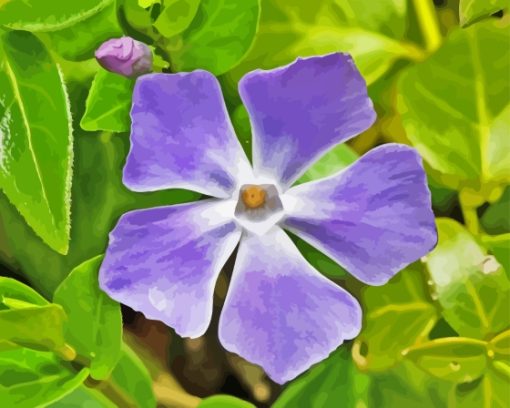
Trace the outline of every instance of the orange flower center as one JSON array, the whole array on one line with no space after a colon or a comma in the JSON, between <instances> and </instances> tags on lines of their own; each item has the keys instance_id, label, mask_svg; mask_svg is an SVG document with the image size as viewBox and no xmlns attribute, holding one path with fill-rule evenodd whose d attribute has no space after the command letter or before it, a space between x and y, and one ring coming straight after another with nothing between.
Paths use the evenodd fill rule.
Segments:
<instances>
[{"instance_id":1,"label":"orange flower center","mask_svg":"<svg viewBox=\"0 0 510 408\"><path fill-rule=\"evenodd\" d=\"M242 199L246 207L254 209L262 206L265 204L266 196L266 191L262 188L255 185L251 185L242 190Z\"/></svg>"}]
</instances>

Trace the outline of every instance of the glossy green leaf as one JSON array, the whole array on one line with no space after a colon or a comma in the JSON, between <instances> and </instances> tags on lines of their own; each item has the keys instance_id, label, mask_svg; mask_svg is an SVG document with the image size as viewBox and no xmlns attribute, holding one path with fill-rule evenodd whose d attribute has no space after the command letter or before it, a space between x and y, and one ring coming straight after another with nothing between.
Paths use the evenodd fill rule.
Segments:
<instances>
[{"instance_id":1,"label":"glossy green leaf","mask_svg":"<svg viewBox=\"0 0 510 408\"><path fill-rule=\"evenodd\" d=\"M168 38L179 34L188 28L196 14L201 0L166 0L164 3L164 8L153 25L162 35Z\"/></svg>"},{"instance_id":2,"label":"glossy green leaf","mask_svg":"<svg viewBox=\"0 0 510 408\"><path fill-rule=\"evenodd\" d=\"M120 394L124 395L124 399L131 402L138 408L156 408L156 401L152 387L152 381L148 372L142 361L127 345L123 344L121 357L112 374L110 381L114 384Z\"/></svg>"},{"instance_id":3,"label":"glossy green leaf","mask_svg":"<svg viewBox=\"0 0 510 408\"><path fill-rule=\"evenodd\" d=\"M509 142L507 129L510 123L508 98L510 79L507 74L510 69L510 61L500 50L510 48L510 37L508 29L498 28L491 24L485 23L476 25L468 29L454 32L439 51L426 61L411 68L403 76L399 85L400 96L399 108L408 138L432 167L446 175L458 178L461 182L460 186L471 185L478 189L480 183L502 183L510 181L510 156L503 153Z\"/></svg>"},{"instance_id":4,"label":"glossy green leaf","mask_svg":"<svg viewBox=\"0 0 510 408\"><path fill-rule=\"evenodd\" d=\"M62 305L68 317L65 327L65 337L68 343L72 345L78 354L90 360L90 375L97 380L102 380L107 378L115 366L121 354L122 330L122 321L120 305L108 297L99 287L97 277L98 272L103 256L98 256L83 263L74 269L55 291L54 302Z\"/></svg>"},{"instance_id":5,"label":"glossy green leaf","mask_svg":"<svg viewBox=\"0 0 510 408\"><path fill-rule=\"evenodd\" d=\"M472 381L482 376L485 371L488 361L487 350L487 344L481 341L459 337L437 339L412 347L405 352L405 358L411 360L419 367L435 377L448 381L459 383Z\"/></svg>"},{"instance_id":6,"label":"glossy green leaf","mask_svg":"<svg viewBox=\"0 0 510 408\"><path fill-rule=\"evenodd\" d=\"M69 124L70 120L65 92L59 72L40 42L29 33L12 32L3 35L3 54L0 69L0 114L3 118L4 130L2 164L0 168L0 186L33 228L53 247L62 252L66 252L69 230L69 199L68 195L72 156L70 151L71 139Z\"/></svg>"},{"instance_id":7,"label":"glossy green leaf","mask_svg":"<svg viewBox=\"0 0 510 408\"><path fill-rule=\"evenodd\" d=\"M312 165L300 178L297 182L297 184L303 183L330 176L344 169L356 161L359 156L352 148L345 144L340 144L331 149Z\"/></svg>"},{"instance_id":8,"label":"glossy green leaf","mask_svg":"<svg viewBox=\"0 0 510 408\"><path fill-rule=\"evenodd\" d=\"M20 348L19 349L0 352L0 402L2 407L31 408L44 406L63 397L81 384L88 377L88 369L77 370L69 363L57 360L53 353L43 352Z\"/></svg>"},{"instance_id":9,"label":"glossy green leaf","mask_svg":"<svg viewBox=\"0 0 510 408\"><path fill-rule=\"evenodd\" d=\"M253 404L235 397L228 395L216 395L214 396L208 397L202 400L198 406L198 408L256 408Z\"/></svg>"},{"instance_id":10,"label":"glossy green leaf","mask_svg":"<svg viewBox=\"0 0 510 408\"><path fill-rule=\"evenodd\" d=\"M35 0L10 0L0 2L0 25L5 25L12 29L18 29L30 31L49 31L63 29L89 17L113 2L113 0L82 0L78 1L58 0L45 1Z\"/></svg>"},{"instance_id":11,"label":"glossy green leaf","mask_svg":"<svg viewBox=\"0 0 510 408\"><path fill-rule=\"evenodd\" d=\"M448 408L507 408L510 395L508 379L492 368L491 367L482 378L468 383L456 385L451 391L448 399Z\"/></svg>"},{"instance_id":12,"label":"glossy green leaf","mask_svg":"<svg viewBox=\"0 0 510 408\"><path fill-rule=\"evenodd\" d=\"M3 310L1 303L4 303L5 298L10 299L26 302L27 304L43 306L48 304L49 302L32 288L12 278L0 277L0 310Z\"/></svg>"},{"instance_id":13,"label":"glossy green leaf","mask_svg":"<svg viewBox=\"0 0 510 408\"><path fill-rule=\"evenodd\" d=\"M501 197L495 202L490 205L483 214L480 221L483 228L488 234L501 234L510 232L510 217L507 215L510 214L510 187L506 187Z\"/></svg>"},{"instance_id":14,"label":"glossy green leaf","mask_svg":"<svg viewBox=\"0 0 510 408\"><path fill-rule=\"evenodd\" d=\"M258 68L269 69L291 63L295 58L341 51L352 54L357 65L368 84L375 82L400 58L411 59L422 58L421 51L411 44L401 42L380 32L381 27L394 27L398 32L405 23L405 2L389 0L375 2L354 0L346 1L338 0L314 1L302 0L290 2L285 0L263 0L260 27L254 46L240 65L231 73L232 83L236 83L248 71ZM360 8L364 10L360 15L356 10Z\"/></svg>"},{"instance_id":15,"label":"glossy green leaf","mask_svg":"<svg viewBox=\"0 0 510 408\"><path fill-rule=\"evenodd\" d=\"M477 21L490 16L494 13L508 7L509 3L508 0L460 0L459 8L460 24L465 27Z\"/></svg>"},{"instance_id":16,"label":"glossy green leaf","mask_svg":"<svg viewBox=\"0 0 510 408\"><path fill-rule=\"evenodd\" d=\"M292 408L296 407L319 408L337 408L340 400L342 402L341 406L345 408L364 406L370 381L369 377L357 370L351 359L348 346L342 346L339 350L335 351L326 359L314 366L308 371L288 384L272 406L274 408Z\"/></svg>"},{"instance_id":17,"label":"glossy green leaf","mask_svg":"<svg viewBox=\"0 0 510 408\"><path fill-rule=\"evenodd\" d=\"M190 71L200 67L217 75L224 73L239 63L250 47L254 39L258 24L260 8L259 0L246 0L234 2L223 0L201 0L195 17L187 29L175 40L177 44L168 49L172 66L176 71Z\"/></svg>"},{"instance_id":18,"label":"glossy green leaf","mask_svg":"<svg viewBox=\"0 0 510 408\"><path fill-rule=\"evenodd\" d=\"M129 131L131 122L129 114L131 107L131 101L135 80L103 70L100 70L96 75L90 89L86 104L86 110L81 120L80 124L83 129L87 131L94 131L103 130L115 132L124 132Z\"/></svg>"},{"instance_id":19,"label":"glossy green leaf","mask_svg":"<svg viewBox=\"0 0 510 408\"><path fill-rule=\"evenodd\" d=\"M420 264L413 264L400 272L385 285L378 287L367 287L363 289L361 299L365 309L363 329L355 341L353 348L354 360L360 368L372 371L380 371L395 365L402 357L402 352L409 347L426 339L438 318L438 314L435 307L431 302L423 276L423 269Z\"/></svg>"},{"instance_id":20,"label":"glossy green leaf","mask_svg":"<svg viewBox=\"0 0 510 408\"><path fill-rule=\"evenodd\" d=\"M48 408L120 408L103 394L96 389L81 385L73 391L57 401L49 405Z\"/></svg>"},{"instance_id":21,"label":"glossy green leaf","mask_svg":"<svg viewBox=\"0 0 510 408\"><path fill-rule=\"evenodd\" d=\"M510 282L504 270L494 257L487 257L485 251L463 227L455 221L443 218L437 220L439 239L436 249L429 254L427 263L430 274L435 286L438 300L442 307L444 319L462 336L482 339L495 334L506 328L510 323L508 316L508 305L510 301Z\"/></svg>"},{"instance_id":22,"label":"glossy green leaf","mask_svg":"<svg viewBox=\"0 0 510 408\"><path fill-rule=\"evenodd\" d=\"M50 247L62 253L66 253L68 249L70 222L70 193L73 159L69 109L66 92L60 73L42 44L32 33L19 31L13 31L0 35L0 119L2 123L2 137L0 141L0 187L33 229Z\"/></svg>"},{"instance_id":23,"label":"glossy green leaf","mask_svg":"<svg viewBox=\"0 0 510 408\"><path fill-rule=\"evenodd\" d=\"M47 43L50 48L64 58L73 61L79 61L94 57L94 51L105 41L111 38L121 37L123 34L117 21L115 4L113 2L103 9L76 24L64 29L40 34L40 36L48 41Z\"/></svg>"},{"instance_id":24,"label":"glossy green leaf","mask_svg":"<svg viewBox=\"0 0 510 408\"><path fill-rule=\"evenodd\" d=\"M23 346L31 348L40 349L54 350L58 351L63 349L65 342L63 332L63 327L66 316L63 309L59 305L49 304L48 305L27 307L5 310L0 310L0 340L14 343Z\"/></svg>"}]
</instances>

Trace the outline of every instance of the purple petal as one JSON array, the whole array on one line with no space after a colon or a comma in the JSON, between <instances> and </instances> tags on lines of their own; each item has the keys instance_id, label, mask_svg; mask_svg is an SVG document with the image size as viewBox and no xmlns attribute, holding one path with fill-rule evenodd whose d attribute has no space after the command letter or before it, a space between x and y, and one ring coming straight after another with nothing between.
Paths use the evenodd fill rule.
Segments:
<instances>
[{"instance_id":1,"label":"purple petal","mask_svg":"<svg viewBox=\"0 0 510 408\"><path fill-rule=\"evenodd\" d=\"M222 198L229 197L235 188L237 176L240 172L251 171L249 163L234 132L225 107L218 82L213 75L205 71L195 71L190 73L168 74L151 74L140 77L135 84L131 114L132 121L131 146L124 172L124 182L128 188L137 191L150 191L171 188L183 188Z\"/></svg>"},{"instance_id":2,"label":"purple petal","mask_svg":"<svg viewBox=\"0 0 510 408\"><path fill-rule=\"evenodd\" d=\"M263 236L247 235L242 238L229 290L219 324L219 339L227 350L234 352L254 363L261 365L274 381L281 383L291 380L314 364L324 359L346 339L355 338L361 327L361 310L359 304L350 294L327 279L309 265L283 230L275 226L268 234Z\"/></svg>"},{"instance_id":3,"label":"purple petal","mask_svg":"<svg viewBox=\"0 0 510 408\"><path fill-rule=\"evenodd\" d=\"M371 126L376 116L373 106L367 95L366 85L350 56L345 54L336 53L320 57L301 58L283 68L267 71L257 70L248 74L240 81L239 88L241 97L249 113L252 125L253 141L253 160L256 173L269 176L287 186L291 184L317 159L333 146L362 132Z\"/></svg>"},{"instance_id":4,"label":"purple petal","mask_svg":"<svg viewBox=\"0 0 510 408\"><path fill-rule=\"evenodd\" d=\"M208 327L211 317L214 286L219 272L239 241L241 231L230 217L225 217L225 202L212 199L194 203L134 211L124 214L110 235L110 243L99 273L100 287L112 298L144 313L148 318L160 320L174 328L177 333L186 337L196 337L202 335Z\"/></svg>"},{"instance_id":5,"label":"purple petal","mask_svg":"<svg viewBox=\"0 0 510 408\"><path fill-rule=\"evenodd\" d=\"M437 237L430 195L420 157L414 149L400 144L388 144L372 150L347 169L328 178L294 187L284 197L289 215L283 225L335 260L356 277L366 283L376 285L384 284L399 270L428 253L435 245Z\"/></svg>"}]
</instances>

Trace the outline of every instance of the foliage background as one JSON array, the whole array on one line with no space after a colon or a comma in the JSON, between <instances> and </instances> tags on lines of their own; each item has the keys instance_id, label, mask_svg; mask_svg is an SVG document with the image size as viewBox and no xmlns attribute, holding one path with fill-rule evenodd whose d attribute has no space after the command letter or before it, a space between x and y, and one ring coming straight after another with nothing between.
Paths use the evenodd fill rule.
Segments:
<instances>
[{"instance_id":1,"label":"foliage background","mask_svg":"<svg viewBox=\"0 0 510 408\"><path fill-rule=\"evenodd\" d=\"M0 406L5 407L131 407L177 406L232 407L264 406L287 407L510 407L510 92L510 46L508 0L349 0L88 0L74 1L0 0L0 275ZM121 214L132 209L197 200L198 194L176 190L143 194L130 192L121 184L121 171L129 146L129 110L133 81L102 70L91 56L101 41L124 34L150 44L156 56L155 71L172 72L205 68L218 76L238 135L249 155L250 127L237 92L237 80L254 68L271 68L291 62L295 57L341 51L351 53L365 78L378 113L377 124L345 146L336 147L304 175L300 183L336 172L379 143L394 141L413 145L424 156L439 233L439 245L429 256L405 269L383 287L365 287L322 254L293 236L304 255L318 270L355 294L364 307L364 328L359 337L283 388L272 383L260 369L223 350L216 339L217 317L227 289L232 265L227 264L216 286L213 324L204 337L193 340L179 338L169 328L121 306L98 290L96 276L110 231Z\"/></svg>"}]
</instances>

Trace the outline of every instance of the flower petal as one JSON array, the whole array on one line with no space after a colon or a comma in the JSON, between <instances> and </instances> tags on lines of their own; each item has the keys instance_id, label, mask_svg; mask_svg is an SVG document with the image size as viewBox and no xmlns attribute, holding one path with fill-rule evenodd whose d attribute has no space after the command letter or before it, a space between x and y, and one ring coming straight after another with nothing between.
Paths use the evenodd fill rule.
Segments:
<instances>
[{"instance_id":1,"label":"flower petal","mask_svg":"<svg viewBox=\"0 0 510 408\"><path fill-rule=\"evenodd\" d=\"M215 77L206 71L195 71L190 73L168 74L150 74L141 77L137 80L133 94L131 144L131 148L124 171L124 184L129 188L136 191L151 191L172 188L183 188L222 198L230 197L237 184L236 180L240 173L251 172L250 165L235 134L226 110L219 85Z\"/></svg>"},{"instance_id":2,"label":"flower petal","mask_svg":"<svg viewBox=\"0 0 510 408\"><path fill-rule=\"evenodd\" d=\"M240 95L249 113L252 125L253 143L253 159L255 172L280 181L283 186L289 186L317 159L333 146L358 134L370 127L376 116L372 103L368 97L365 82L356 68L350 56L345 54L336 53L323 56L299 59L287 66L269 71L256 70L243 77L239 85Z\"/></svg>"},{"instance_id":3,"label":"flower petal","mask_svg":"<svg viewBox=\"0 0 510 408\"><path fill-rule=\"evenodd\" d=\"M429 252L435 245L437 237L429 190L420 157L414 149L400 144L386 144L369 152L348 168L328 178L300 185L289 190L282 199L288 215L283 225L335 260L364 283L376 285L384 284L401 269Z\"/></svg>"},{"instance_id":4,"label":"flower petal","mask_svg":"<svg viewBox=\"0 0 510 408\"><path fill-rule=\"evenodd\" d=\"M250 234L242 237L229 290L219 324L220 341L226 349L262 366L271 378L277 382L282 383L290 380L326 357L346 339L355 338L361 327L361 309L356 300L347 292L327 279L309 265L283 230L276 227L262 237Z\"/></svg>"},{"instance_id":5,"label":"flower petal","mask_svg":"<svg viewBox=\"0 0 510 408\"><path fill-rule=\"evenodd\" d=\"M239 241L241 230L228 214L234 211L230 203L212 199L194 203L133 211L123 215L110 235L110 243L99 273L100 287L112 298L144 313L148 318L160 320L174 328L179 335L186 337L196 337L205 333L211 318L214 286L219 272Z\"/></svg>"}]
</instances>

